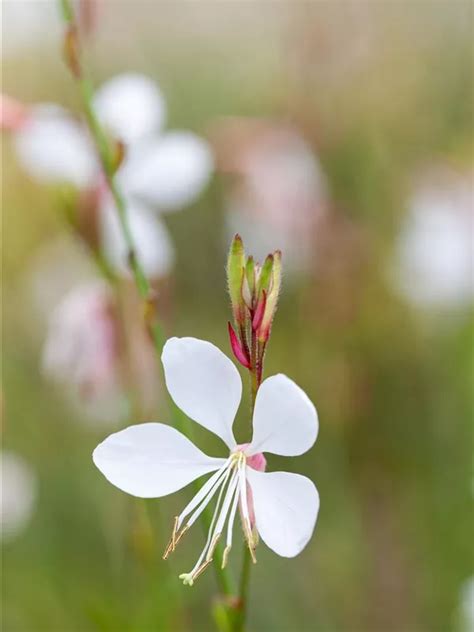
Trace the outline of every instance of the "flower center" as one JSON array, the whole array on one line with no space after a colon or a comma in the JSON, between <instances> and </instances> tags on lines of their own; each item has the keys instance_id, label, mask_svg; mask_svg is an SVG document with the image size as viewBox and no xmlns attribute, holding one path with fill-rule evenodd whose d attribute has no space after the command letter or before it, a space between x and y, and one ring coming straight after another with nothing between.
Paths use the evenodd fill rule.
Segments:
<instances>
[{"instance_id":1,"label":"flower center","mask_svg":"<svg viewBox=\"0 0 474 632\"><path fill-rule=\"evenodd\" d=\"M244 452L245 446L238 446L230 455L222 467L211 476L175 520L172 536L163 555L164 560L173 552L181 539L217 494L217 499L204 548L192 570L179 576L183 583L191 586L197 578L212 563L215 550L224 531L226 528L226 542L222 557L222 567L225 567L232 544L233 528L238 506L240 507L241 520L245 536L253 561L256 562L255 553L257 539L253 529L252 511L249 505L249 491L246 479L246 467L254 457L248 457Z\"/></svg>"}]
</instances>

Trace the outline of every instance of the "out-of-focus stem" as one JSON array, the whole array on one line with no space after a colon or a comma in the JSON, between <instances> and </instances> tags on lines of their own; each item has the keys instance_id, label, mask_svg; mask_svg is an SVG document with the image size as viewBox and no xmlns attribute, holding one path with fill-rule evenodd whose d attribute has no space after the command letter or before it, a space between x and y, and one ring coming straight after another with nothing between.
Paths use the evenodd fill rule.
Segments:
<instances>
[{"instance_id":1,"label":"out-of-focus stem","mask_svg":"<svg viewBox=\"0 0 474 632\"><path fill-rule=\"evenodd\" d=\"M93 88L85 70L81 59L76 59L77 64L80 68L80 73L72 73L78 85L90 132L97 149L105 178L117 210L123 236L128 249L129 263L137 290L144 302L148 302L152 293L150 284L139 262L133 240L127 216L125 201L116 183L114 175L115 167L113 154L107 137L96 115L93 105ZM73 9L69 0L61 0L60 4L64 18L69 27L74 29L75 37L78 37ZM150 328L155 346L160 353L164 343L164 336L161 327L156 318L153 318ZM76 55L80 55L79 42L76 42Z\"/></svg>"},{"instance_id":2,"label":"out-of-focus stem","mask_svg":"<svg viewBox=\"0 0 474 632\"><path fill-rule=\"evenodd\" d=\"M128 221L125 201L116 183L114 176L115 172L114 157L107 137L96 115L93 105L93 89L92 84L88 77L81 59L76 59L77 65L80 69L79 73L71 73L78 85L90 132L96 145L107 184L114 201L119 218L123 236L127 245L129 256L129 263L137 290L144 304L144 313L148 313L152 294L152 289L138 259ZM234 594L232 578L227 568L221 569L222 553L218 549L214 566L219 589L227 596ZM165 337L161 326L154 312L148 324L157 354L160 356L165 342ZM75 29L76 37L78 37L76 28L74 11L70 0L58 0L64 20L69 27ZM171 407L174 423L178 428L183 429L185 420L181 412L172 402ZM207 531L210 527L211 517L209 511L204 511L203 516ZM79 55L80 46L77 41L76 54Z\"/></svg>"}]
</instances>

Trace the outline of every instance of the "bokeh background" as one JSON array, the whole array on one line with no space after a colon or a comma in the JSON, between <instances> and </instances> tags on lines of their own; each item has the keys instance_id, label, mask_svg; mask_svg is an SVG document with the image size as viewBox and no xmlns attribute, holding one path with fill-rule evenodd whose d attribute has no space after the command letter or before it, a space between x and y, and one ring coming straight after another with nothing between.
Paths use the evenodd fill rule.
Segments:
<instances>
[{"instance_id":1,"label":"bokeh background","mask_svg":"<svg viewBox=\"0 0 474 632\"><path fill-rule=\"evenodd\" d=\"M315 534L304 553L292 560L281 559L261 545L251 581L249 629L263 631L439 631L472 629L472 467L473 203L472 190L473 6L471 2L160 2L101 0L85 3L90 22L84 44L95 85L123 72L143 73L158 83L167 101L167 128L185 128L208 140L216 164L208 185L179 212L164 216L177 256L165 278L155 280L166 333L208 339L230 354L226 328L230 313L225 286L225 258L233 229L240 231L251 249L283 248L284 284L267 358L266 375L284 371L306 390L320 413L320 434L314 449L298 459L269 458L270 469L290 469L312 477L320 492L321 508ZM3 629L7 631L213 630L212 608L217 590L210 570L189 590L176 577L192 563L204 536L196 528L170 562L160 560L174 514L190 498L188 489L161 501L139 501L110 486L92 464L91 451L107 434L134 421L170 419L159 370L136 331L122 387L128 413L91 415L85 391L73 399L41 369L48 324L60 294L76 286L79 268L95 266L63 209L71 206L70 188L43 184L25 171L15 149L14 129L2 131L3 270L2 521L4 528L2 561ZM53 101L80 115L78 92L60 56L62 27L53 2L3 1L3 92L26 105ZM138 329L132 284L121 278L116 287L127 329ZM221 447L204 430L194 430L197 443L209 453ZM236 434L245 440L247 407L241 407ZM231 566L237 572L239 555L234 553Z\"/></svg>"}]
</instances>

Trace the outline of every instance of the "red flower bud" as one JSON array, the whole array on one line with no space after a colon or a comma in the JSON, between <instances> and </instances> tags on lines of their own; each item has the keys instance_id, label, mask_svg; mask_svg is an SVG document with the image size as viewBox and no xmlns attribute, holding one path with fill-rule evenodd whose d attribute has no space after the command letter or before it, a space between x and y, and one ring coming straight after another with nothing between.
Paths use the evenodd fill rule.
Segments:
<instances>
[{"instance_id":1,"label":"red flower bud","mask_svg":"<svg viewBox=\"0 0 474 632\"><path fill-rule=\"evenodd\" d=\"M228 324L228 328L231 346L233 352L237 360L246 368L250 368L251 364L249 359L236 334L230 322Z\"/></svg>"},{"instance_id":2,"label":"red flower bud","mask_svg":"<svg viewBox=\"0 0 474 632\"><path fill-rule=\"evenodd\" d=\"M252 327L255 332L260 328L265 311L266 304L267 298L267 294L265 290L262 290L262 294L256 308L253 318L252 323Z\"/></svg>"}]
</instances>

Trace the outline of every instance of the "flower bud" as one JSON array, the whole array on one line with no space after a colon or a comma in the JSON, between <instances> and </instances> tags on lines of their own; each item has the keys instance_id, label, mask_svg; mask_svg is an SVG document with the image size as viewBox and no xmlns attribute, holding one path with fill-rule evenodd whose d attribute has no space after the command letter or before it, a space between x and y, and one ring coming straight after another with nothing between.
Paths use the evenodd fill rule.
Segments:
<instances>
[{"instance_id":1,"label":"flower bud","mask_svg":"<svg viewBox=\"0 0 474 632\"><path fill-rule=\"evenodd\" d=\"M63 53L66 64L73 75L77 79L81 77L81 72L78 35L76 26L72 23L71 23L66 30L63 43Z\"/></svg>"},{"instance_id":2,"label":"flower bud","mask_svg":"<svg viewBox=\"0 0 474 632\"><path fill-rule=\"evenodd\" d=\"M227 266L227 276L228 288L232 306L233 313L236 323L241 324L244 322L245 314L245 306L242 293L245 269L245 255L243 243L241 237L237 233L232 242L228 257Z\"/></svg>"},{"instance_id":3,"label":"flower bud","mask_svg":"<svg viewBox=\"0 0 474 632\"><path fill-rule=\"evenodd\" d=\"M270 253L266 258L259 275L258 291L259 297L261 294L263 290L268 294L270 285L272 280L272 273L274 262L274 256Z\"/></svg>"},{"instance_id":4,"label":"flower bud","mask_svg":"<svg viewBox=\"0 0 474 632\"><path fill-rule=\"evenodd\" d=\"M256 284L256 268L253 256L249 256L247 259L245 269L245 275L246 287L251 297L251 300L248 306L252 307L252 303L255 292Z\"/></svg>"},{"instance_id":5,"label":"flower bud","mask_svg":"<svg viewBox=\"0 0 474 632\"><path fill-rule=\"evenodd\" d=\"M250 368L251 364L248 355L237 336L230 322L228 324L228 328L231 346L233 352L237 360L246 368Z\"/></svg>"},{"instance_id":6,"label":"flower bud","mask_svg":"<svg viewBox=\"0 0 474 632\"><path fill-rule=\"evenodd\" d=\"M269 293L266 299L266 303L264 313L259 327L257 333L258 338L260 342L266 342L268 339L270 334L272 322L276 311L281 284L281 251L276 251L273 255L273 262L270 289Z\"/></svg>"}]
</instances>

